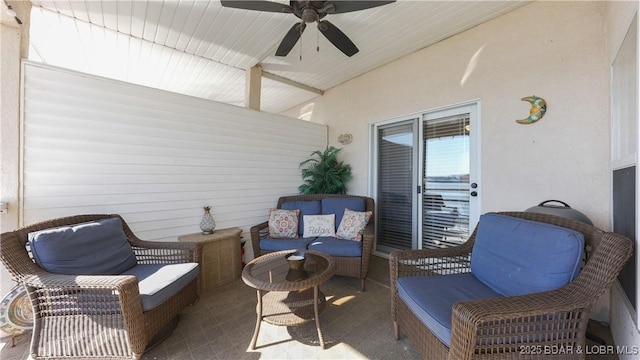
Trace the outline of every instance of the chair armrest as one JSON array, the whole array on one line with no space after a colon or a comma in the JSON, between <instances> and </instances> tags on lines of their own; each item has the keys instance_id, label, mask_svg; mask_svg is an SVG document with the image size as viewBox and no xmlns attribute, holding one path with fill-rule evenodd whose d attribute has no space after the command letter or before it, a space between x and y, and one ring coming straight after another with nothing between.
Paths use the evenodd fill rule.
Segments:
<instances>
[{"instance_id":1,"label":"chair armrest","mask_svg":"<svg viewBox=\"0 0 640 360\"><path fill-rule=\"evenodd\" d=\"M260 250L260 239L264 237L265 233L264 229L268 229L268 221L255 225L250 228L251 239L252 245L253 257L256 258L261 255Z\"/></svg>"},{"instance_id":2,"label":"chair armrest","mask_svg":"<svg viewBox=\"0 0 640 360\"><path fill-rule=\"evenodd\" d=\"M472 245L469 241L458 246L438 249L406 250L391 252L389 259L390 273L391 283L393 284L397 278L411 276L422 276L439 275L461 273L466 273L470 271L470 257Z\"/></svg>"},{"instance_id":3,"label":"chair armrest","mask_svg":"<svg viewBox=\"0 0 640 360\"><path fill-rule=\"evenodd\" d=\"M137 280L135 276L131 275L68 275L45 272L41 274L29 276L25 278L24 283L31 286L42 287L47 287L76 288L80 289L89 288L99 288L119 290L123 290L123 287L131 284L137 284Z\"/></svg>"},{"instance_id":4,"label":"chair armrest","mask_svg":"<svg viewBox=\"0 0 640 360\"><path fill-rule=\"evenodd\" d=\"M584 349L584 336L591 306L598 296L587 294L572 283L562 288L556 290L519 296L512 296L457 303L453 305L450 357L457 359L471 359L476 352L487 353L503 352L508 348L516 354L527 351L526 346L536 345L543 346L575 346L575 342Z\"/></svg>"},{"instance_id":5,"label":"chair armrest","mask_svg":"<svg viewBox=\"0 0 640 360\"><path fill-rule=\"evenodd\" d=\"M46 273L43 269L36 265L26 250L24 242L20 242L16 231L8 232L0 234L0 239L1 243L0 248L0 259L2 263L11 275L12 279L18 283L22 283L23 279L32 274Z\"/></svg>"},{"instance_id":6,"label":"chair armrest","mask_svg":"<svg viewBox=\"0 0 640 360\"><path fill-rule=\"evenodd\" d=\"M398 299L398 293L396 285L396 280L401 277L418 276L429 276L462 273L470 272L470 255L473 241L468 241L458 246L438 249L407 250L391 252L389 259L391 299L391 310L392 318L395 325L396 315L396 306Z\"/></svg>"},{"instance_id":7,"label":"chair armrest","mask_svg":"<svg viewBox=\"0 0 640 360\"><path fill-rule=\"evenodd\" d=\"M368 272L368 268L375 239L375 227L372 220L370 221L365 228L362 237L362 248L361 271L361 278L365 278Z\"/></svg>"},{"instance_id":8,"label":"chair armrest","mask_svg":"<svg viewBox=\"0 0 640 360\"><path fill-rule=\"evenodd\" d=\"M129 241L133 248L138 264L158 264L179 263L194 262L202 264L202 244L195 242L171 242L149 241L141 240L137 238L129 238Z\"/></svg>"},{"instance_id":9,"label":"chair armrest","mask_svg":"<svg viewBox=\"0 0 640 360\"><path fill-rule=\"evenodd\" d=\"M33 290L29 292L33 302L37 299L48 299L40 304L45 304L55 310L55 302L59 301L63 304L70 304L69 298L61 299L67 296L72 296L72 300L77 303L87 303L91 312L103 309L113 310L122 306L123 312L139 310L142 314L142 306L140 298L137 278L132 275L67 275L47 273L27 277L23 282L26 287ZM111 302L114 306L106 306ZM104 305L97 305L97 302Z\"/></svg>"}]
</instances>

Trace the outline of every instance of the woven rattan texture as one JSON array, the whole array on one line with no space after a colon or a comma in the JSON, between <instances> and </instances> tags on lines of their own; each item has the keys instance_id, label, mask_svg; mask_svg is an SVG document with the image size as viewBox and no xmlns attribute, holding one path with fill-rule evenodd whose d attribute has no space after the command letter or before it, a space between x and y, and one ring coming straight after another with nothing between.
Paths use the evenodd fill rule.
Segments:
<instances>
[{"instance_id":1,"label":"woven rattan texture","mask_svg":"<svg viewBox=\"0 0 640 360\"><path fill-rule=\"evenodd\" d=\"M363 236L362 253L362 257L333 257L337 267L335 274L359 278L361 282L361 290L364 291L365 281L368 271L371 254L373 248L375 233L375 216L376 215L372 215L369 222L366 227ZM284 202L299 201L308 201L319 200L330 197L342 197L361 198L365 200L365 211L370 211L375 214L375 204L372 198L354 195L334 194L311 194L307 195L293 195L280 197L277 204L278 210ZM250 229L253 253L255 257L265 254L267 252L260 250L259 240L268 235L268 222L264 222L254 226Z\"/></svg>"},{"instance_id":2,"label":"woven rattan texture","mask_svg":"<svg viewBox=\"0 0 640 360\"><path fill-rule=\"evenodd\" d=\"M584 349L586 329L592 305L611 285L633 251L632 241L624 237L574 220L552 215L524 212L502 212L500 214L553 224L581 232L585 239L585 261L578 277L568 285L552 291L519 296L489 299L455 304L453 310L451 349L448 348L426 329L398 296L395 281L398 277L413 276L434 276L468 272L471 252L475 238L475 231L465 243L458 247L443 249L395 251L390 257L391 310L397 337L401 333L409 336L424 358L445 358L447 353L449 359L516 358L531 345L562 349ZM539 354L540 359L584 359L585 353L578 351L561 354ZM535 354L525 354L529 358L537 358Z\"/></svg>"},{"instance_id":3,"label":"woven rattan texture","mask_svg":"<svg viewBox=\"0 0 640 360\"><path fill-rule=\"evenodd\" d=\"M176 317L180 310L197 300L200 278L196 279L166 301L150 311L143 312L136 277L128 275L95 275L89 276L52 274L37 266L32 260L27 248L28 234L36 231L88 222L106 218L116 217L121 218L125 234L134 251L138 264L150 264L196 262L201 264L201 245L194 243L152 242L138 239L120 215L97 214L93 215L78 215L49 220L27 226L12 232L3 233L0 237L0 259L12 276L14 280L25 285L34 310L34 326L31 347L32 359L87 358L140 358L151 340Z\"/></svg>"}]
</instances>

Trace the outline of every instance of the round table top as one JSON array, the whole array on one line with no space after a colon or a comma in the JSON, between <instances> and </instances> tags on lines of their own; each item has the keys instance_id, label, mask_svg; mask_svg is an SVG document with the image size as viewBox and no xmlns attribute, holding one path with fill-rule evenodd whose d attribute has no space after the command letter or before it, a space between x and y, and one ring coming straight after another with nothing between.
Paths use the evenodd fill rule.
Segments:
<instances>
[{"instance_id":1,"label":"round table top","mask_svg":"<svg viewBox=\"0 0 640 360\"><path fill-rule=\"evenodd\" d=\"M285 250L266 254L254 259L247 264L243 270L242 275L243 281L248 285L258 290L273 291L288 291L301 290L316 286L326 281L334 274L336 266L334 261L330 255L316 251L304 250ZM305 259L303 269L299 270L295 270L291 268L286 256L291 254L304 255Z\"/></svg>"}]
</instances>

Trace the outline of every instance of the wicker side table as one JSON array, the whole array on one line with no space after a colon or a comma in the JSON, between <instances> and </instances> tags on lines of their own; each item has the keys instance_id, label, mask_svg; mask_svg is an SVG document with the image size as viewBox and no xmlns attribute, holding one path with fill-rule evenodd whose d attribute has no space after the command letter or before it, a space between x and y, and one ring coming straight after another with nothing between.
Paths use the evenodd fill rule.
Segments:
<instances>
[{"instance_id":1,"label":"wicker side table","mask_svg":"<svg viewBox=\"0 0 640 360\"><path fill-rule=\"evenodd\" d=\"M256 325L250 345L251 350L255 349L262 320L275 325L292 326L299 325L314 319L321 348L325 348L324 340L320 326L319 314L325 308L326 298L318 287L334 275L336 266L331 256L320 252L312 251L304 251L306 258L303 269L294 270L290 268L285 256L297 252L297 250L286 250L267 254L254 259L246 265L242 273L242 278L245 284L257 290Z\"/></svg>"},{"instance_id":2,"label":"wicker side table","mask_svg":"<svg viewBox=\"0 0 640 360\"><path fill-rule=\"evenodd\" d=\"M179 236L178 240L182 242L199 242L203 244L203 258L202 262L203 266L202 273L204 291L209 291L223 285L231 282L240 277L242 269L241 263L240 236L242 231L239 227L223 229L216 229L213 234L205 235L198 233Z\"/></svg>"}]
</instances>

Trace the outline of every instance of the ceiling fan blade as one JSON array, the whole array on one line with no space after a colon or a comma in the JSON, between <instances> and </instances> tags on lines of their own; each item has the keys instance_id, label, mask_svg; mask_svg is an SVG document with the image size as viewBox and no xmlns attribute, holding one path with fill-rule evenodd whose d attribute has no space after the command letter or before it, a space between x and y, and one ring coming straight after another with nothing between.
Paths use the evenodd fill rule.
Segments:
<instances>
[{"instance_id":1,"label":"ceiling fan blade","mask_svg":"<svg viewBox=\"0 0 640 360\"><path fill-rule=\"evenodd\" d=\"M318 29L329 41L346 55L350 57L357 53L359 50L353 42L340 30L334 25L328 21L324 20L318 22Z\"/></svg>"},{"instance_id":2,"label":"ceiling fan blade","mask_svg":"<svg viewBox=\"0 0 640 360\"><path fill-rule=\"evenodd\" d=\"M268 1L255 1L233 0L220 0L222 7L227 7L239 9L282 13L292 13L293 11L292 7L288 5L276 2Z\"/></svg>"},{"instance_id":3,"label":"ceiling fan blade","mask_svg":"<svg viewBox=\"0 0 640 360\"><path fill-rule=\"evenodd\" d=\"M333 0L331 1L326 1L325 5L324 7L328 9L327 13L332 14L337 14L356 11L363 10L380 6L389 4L395 2L395 0L382 0L360 1L349 1ZM333 4L333 9L330 9L326 4Z\"/></svg>"},{"instance_id":4,"label":"ceiling fan blade","mask_svg":"<svg viewBox=\"0 0 640 360\"><path fill-rule=\"evenodd\" d=\"M304 22L300 22L293 25L281 42L277 50L275 55L284 57L288 55L288 54L298 41L302 33L306 27L306 25Z\"/></svg>"}]
</instances>

